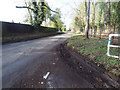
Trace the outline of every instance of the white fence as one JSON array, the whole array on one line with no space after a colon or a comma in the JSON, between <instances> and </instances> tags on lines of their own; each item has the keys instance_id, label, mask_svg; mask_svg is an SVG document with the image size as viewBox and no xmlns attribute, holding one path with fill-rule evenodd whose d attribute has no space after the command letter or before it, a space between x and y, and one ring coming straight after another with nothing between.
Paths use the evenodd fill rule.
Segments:
<instances>
[{"instance_id":1,"label":"white fence","mask_svg":"<svg viewBox=\"0 0 120 90\"><path fill-rule=\"evenodd\" d=\"M120 56L110 55L110 47L120 48L120 46L114 45L110 45L112 35L113 36L120 36L120 34L111 34L110 33L109 38L107 49L107 55L111 57L118 58L120 59Z\"/></svg>"}]
</instances>

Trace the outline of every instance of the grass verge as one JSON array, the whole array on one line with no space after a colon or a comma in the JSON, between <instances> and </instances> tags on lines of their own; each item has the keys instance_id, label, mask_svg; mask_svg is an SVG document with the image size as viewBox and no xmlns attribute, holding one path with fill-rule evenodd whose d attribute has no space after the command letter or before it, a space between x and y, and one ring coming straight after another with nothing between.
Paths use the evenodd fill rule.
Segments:
<instances>
[{"instance_id":1,"label":"grass verge","mask_svg":"<svg viewBox=\"0 0 120 90\"><path fill-rule=\"evenodd\" d=\"M3 36L2 39L2 44L14 43L17 42L24 41L31 40L43 37L52 36L52 35L63 34L60 32L56 32L46 33L40 32L42 33L31 33L27 34L29 33L25 34L26 33L22 34L12 34L8 36Z\"/></svg>"},{"instance_id":2,"label":"grass verge","mask_svg":"<svg viewBox=\"0 0 120 90\"><path fill-rule=\"evenodd\" d=\"M109 57L106 55L107 51L107 44L106 39L101 39L95 38L85 39L85 36L81 35L74 35L74 36L68 39L67 42L67 46L71 47L76 51L81 54L81 55L86 56L90 59L90 61L94 62L97 66L102 67L108 71L110 73L114 74L118 76L120 76L120 60L116 59L112 57ZM110 50L111 54L116 55L120 55L120 48L114 48Z\"/></svg>"}]
</instances>

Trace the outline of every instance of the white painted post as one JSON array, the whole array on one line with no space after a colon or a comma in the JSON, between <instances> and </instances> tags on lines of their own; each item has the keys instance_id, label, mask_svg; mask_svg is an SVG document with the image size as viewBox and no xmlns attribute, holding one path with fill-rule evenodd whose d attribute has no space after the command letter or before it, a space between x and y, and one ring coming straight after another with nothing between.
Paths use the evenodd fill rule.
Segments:
<instances>
[{"instance_id":1,"label":"white painted post","mask_svg":"<svg viewBox=\"0 0 120 90\"><path fill-rule=\"evenodd\" d=\"M110 47L115 47L119 48L120 46L114 45L110 45L110 42L112 41L108 41L107 52L107 56L114 57L115 58L119 58L120 60L120 56L110 55ZM120 36L120 34L110 34L109 36L109 40L111 40L111 37L114 36Z\"/></svg>"}]
</instances>

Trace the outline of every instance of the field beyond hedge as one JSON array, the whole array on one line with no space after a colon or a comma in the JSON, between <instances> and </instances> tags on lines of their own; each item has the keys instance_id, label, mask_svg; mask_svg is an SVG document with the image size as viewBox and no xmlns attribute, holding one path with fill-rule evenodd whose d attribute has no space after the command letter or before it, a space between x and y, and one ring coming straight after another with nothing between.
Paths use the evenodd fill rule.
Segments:
<instances>
[{"instance_id":1,"label":"field beyond hedge","mask_svg":"<svg viewBox=\"0 0 120 90\"><path fill-rule=\"evenodd\" d=\"M85 39L85 36L83 35L74 35L74 36L68 39L67 42L67 46L70 46L71 47L79 53L84 56L87 56L90 60L90 61L94 62L97 66L101 67L101 66L109 72L114 74L116 75L120 75L120 60L117 59L112 57L108 57L106 53L107 53L107 44L106 39L101 39L95 38ZM110 51L111 53L109 54L116 55L120 55L120 48L111 48Z\"/></svg>"}]
</instances>

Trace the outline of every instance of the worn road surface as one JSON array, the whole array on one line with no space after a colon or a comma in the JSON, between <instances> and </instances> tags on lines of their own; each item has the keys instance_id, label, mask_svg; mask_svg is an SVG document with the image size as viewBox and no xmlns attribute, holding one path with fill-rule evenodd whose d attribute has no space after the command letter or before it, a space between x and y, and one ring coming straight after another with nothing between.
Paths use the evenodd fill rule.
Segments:
<instances>
[{"instance_id":1,"label":"worn road surface","mask_svg":"<svg viewBox=\"0 0 120 90\"><path fill-rule=\"evenodd\" d=\"M61 50L65 50L59 44L63 42L73 34L71 33L66 33L68 34L64 34L37 39L24 42L15 43L13 44L3 45L2 58L2 88L86 88L105 87L112 87L111 82L114 84L116 84L116 83L107 77L100 73L100 71L96 70L93 69L95 68L89 68L92 67L87 64L83 63L82 59L81 62L81 66L78 65L79 70L80 72L73 67L77 67L71 61L75 62L73 61L77 58L73 58L70 54ZM81 59L77 57L79 61ZM104 82L101 81L103 80ZM102 76L102 80L101 78Z\"/></svg>"},{"instance_id":2,"label":"worn road surface","mask_svg":"<svg viewBox=\"0 0 120 90\"><path fill-rule=\"evenodd\" d=\"M24 42L20 42L12 44L4 45L2 47L2 87L5 88L9 88L14 84L20 82L22 82L20 81L24 79L22 78L26 78L33 74L37 69L40 65L40 63L44 62L44 60L48 53L50 53L50 50L55 46L58 44L62 43L64 41L72 35L71 33L67 33L69 34L64 34L53 36L43 38L39 39L32 40Z\"/></svg>"}]
</instances>

